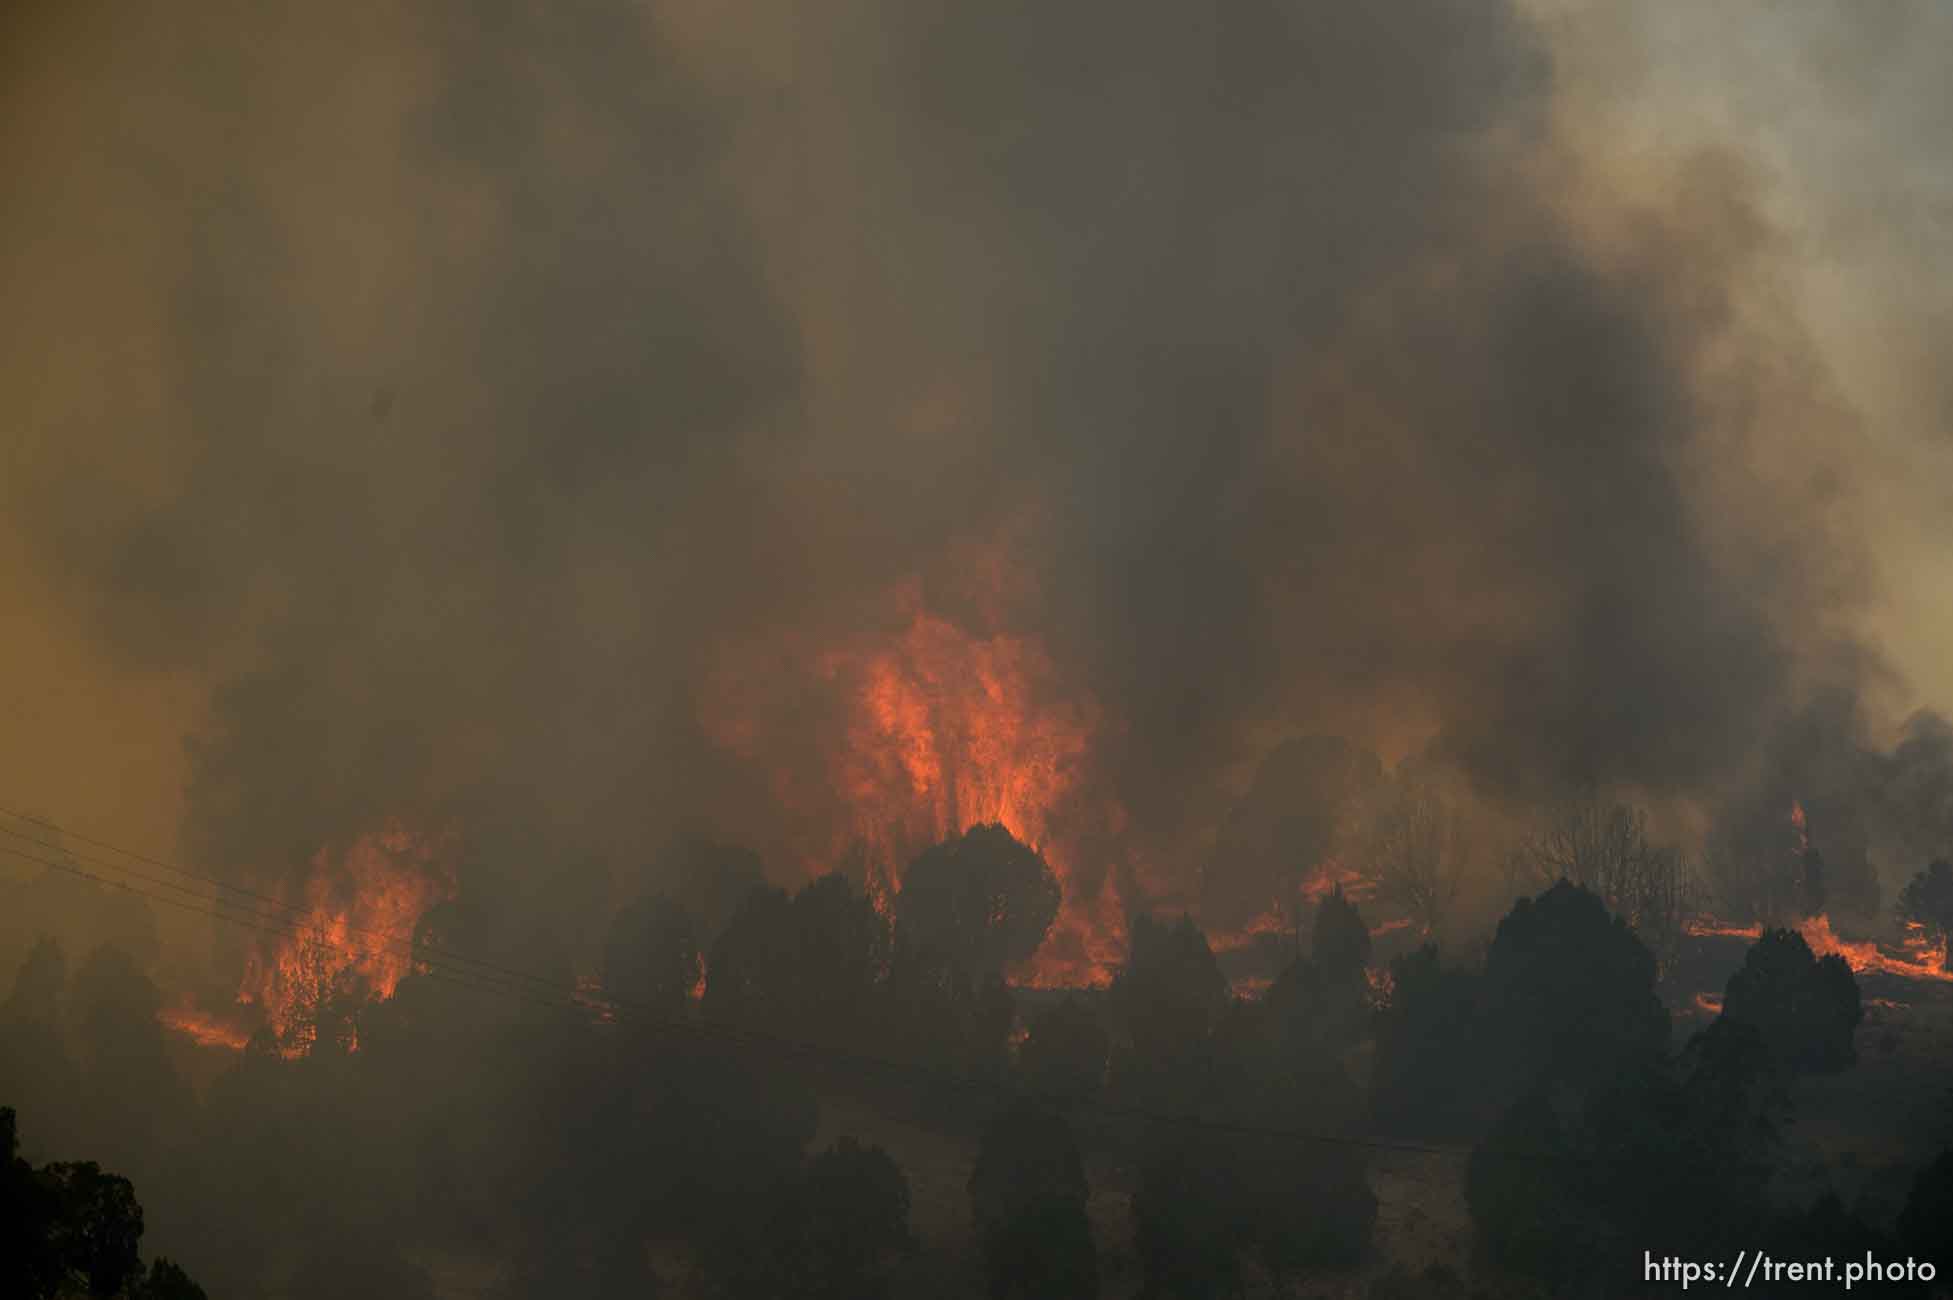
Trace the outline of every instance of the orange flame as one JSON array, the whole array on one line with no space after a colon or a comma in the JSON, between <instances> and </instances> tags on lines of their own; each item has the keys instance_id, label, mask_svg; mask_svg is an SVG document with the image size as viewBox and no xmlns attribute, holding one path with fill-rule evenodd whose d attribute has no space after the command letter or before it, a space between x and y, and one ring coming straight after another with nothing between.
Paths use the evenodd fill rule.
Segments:
<instances>
[{"instance_id":1,"label":"orange flame","mask_svg":"<svg viewBox=\"0 0 1953 1300\"><path fill-rule=\"evenodd\" d=\"M1762 928L1759 924L1741 925L1725 922L1711 916L1701 916L1684 923L1684 933L1690 937L1700 938L1711 937L1722 937L1756 939L1761 936Z\"/></svg>"},{"instance_id":2,"label":"orange flame","mask_svg":"<svg viewBox=\"0 0 1953 1300\"><path fill-rule=\"evenodd\" d=\"M1855 973L1878 972L1913 979L1953 981L1953 973L1947 969L1945 944L1935 947L1928 944L1922 927L1915 923L1907 923L1908 937L1903 941L1905 956L1892 956L1874 941L1852 942L1837 938L1825 913L1801 921L1797 927L1813 952L1820 957L1835 954L1843 957Z\"/></svg>"},{"instance_id":3,"label":"orange flame","mask_svg":"<svg viewBox=\"0 0 1953 1300\"><path fill-rule=\"evenodd\" d=\"M185 1003L179 1007L160 1010L157 1015L158 1022L171 1031L187 1037L201 1047L215 1047L241 1052L248 1044L249 1036L243 1029Z\"/></svg>"},{"instance_id":4,"label":"orange flame","mask_svg":"<svg viewBox=\"0 0 1953 1300\"><path fill-rule=\"evenodd\" d=\"M1061 689L1056 665L1035 639L1005 633L977 634L929 611L913 586L897 593L903 620L892 640L809 655L819 691L842 706L838 731L822 738L817 764L780 767L779 753L794 753L793 731L822 706L768 701L764 676L743 662L712 685L701 705L701 722L718 743L768 770L779 804L802 823L798 850L808 875L851 863L877 908L888 916L903 866L925 848L979 824L997 823L1045 857L1061 885L1060 912L1039 954L1010 973L1016 982L1043 986L1104 985L1125 953L1125 905L1108 863L1095 891L1081 877L1080 794L1098 727L1097 702L1087 693ZM1109 800L1091 832L1119 834L1123 812Z\"/></svg>"},{"instance_id":5,"label":"orange flame","mask_svg":"<svg viewBox=\"0 0 1953 1300\"><path fill-rule=\"evenodd\" d=\"M324 1000L342 998L361 1003L388 999L411 967L411 941L415 925L429 908L454 896L454 884L447 840L419 836L396 825L360 836L336 859L323 849L315 856L304 886L303 913L269 951L255 955L247 967L238 1001L259 1006L281 1040L304 1051Z\"/></svg>"},{"instance_id":6,"label":"orange flame","mask_svg":"<svg viewBox=\"0 0 1953 1300\"><path fill-rule=\"evenodd\" d=\"M1946 943L1932 944L1920 922L1907 922L1898 955L1875 941L1845 941L1835 934L1828 914L1821 913L1798 921L1794 926L1816 956L1837 955L1843 957L1855 973L1878 972L1913 979L1953 981L1953 971L1948 970ZM1686 923L1685 933L1692 937L1760 938L1763 926L1756 924L1739 926L1704 915Z\"/></svg>"}]
</instances>

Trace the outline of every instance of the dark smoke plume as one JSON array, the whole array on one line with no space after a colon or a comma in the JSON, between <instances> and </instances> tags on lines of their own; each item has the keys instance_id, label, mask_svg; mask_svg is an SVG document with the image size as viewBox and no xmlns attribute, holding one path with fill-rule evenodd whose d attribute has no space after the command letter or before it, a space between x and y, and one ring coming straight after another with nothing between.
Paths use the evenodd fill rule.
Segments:
<instances>
[{"instance_id":1,"label":"dark smoke plume","mask_svg":"<svg viewBox=\"0 0 1953 1300\"><path fill-rule=\"evenodd\" d=\"M212 705L190 752L186 852L215 866L274 871L390 815L471 822L500 889L555 900L621 887L677 833L735 833L778 858L786 848L769 776L716 744L698 718L700 692L729 661L780 683L800 728L825 727L811 656L875 631L899 583L975 634L1032 634L1106 717L1102 779L1189 892L1197 842L1239 797L1230 776L1285 734L1332 732L1389 752L1427 745L1498 803L1596 783L1709 802L1744 789L1819 684L1856 695L1873 657L1844 631L1866 590L1864 544L1843 525L1845 411L1812 345L1774 297L1784 252L1740 160L1697 155L1633 186L1568 146L1559 122L1582 91L1557 76L1544 36L1514 6L1432 0L1383 7L1256 0L1219 7L855 1L837 7L630 5L224 6L166 18L63 5L19 21L33 43L6 98L10 151L28 163L0 215L16 298L6 348L41 363L6 498L67 605L130 664L207 675ZM821 744L792 730L767 740L782 768L823 763ZM975 581L967 557L996 546L1008 581ZM1920 764L1941 724L1920 722L1899 762Z\"/></svg>"}]
</instances>

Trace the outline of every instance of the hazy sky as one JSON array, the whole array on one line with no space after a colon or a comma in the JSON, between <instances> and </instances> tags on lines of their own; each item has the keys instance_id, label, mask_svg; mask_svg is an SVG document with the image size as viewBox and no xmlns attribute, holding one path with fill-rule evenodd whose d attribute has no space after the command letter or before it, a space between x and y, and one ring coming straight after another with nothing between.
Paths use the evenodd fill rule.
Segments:
<instances>
[{"instance_id":1,"label":"hazy sky","mask_svg":"<svg viewBox=\"0 0 1953 1300\"><path fill-rule=\"evenodd\" d=\"M1091 695L1111 720L1103 781L1168 843L1213 819L1272 738L1328 728L1396 753L1433 741L1490 789L1525 796L1575 778L1700 798L1731 790L1815 690L1846 690L1875 724L1953 702L1953 623L1939 595L1953 478L1945 344L1952 96L1938 72L1953 16L1939 4L1490 4L1421 0L1377 14L1263 0L1210 13L1123 4L683 4L198 7L194 14L14 5L0 30L0 386L1 798L133 845L250 862L381 814L500 786L529 790L545 816L631 850L691 815L733 819L772 786L717 752L695 712L702 686L747 663L754 724L785 766L822 762L820 655L886 643L905 589L978 635L1032 636L1051 653L1050 691Z\"/></svg>"}]
</instances>

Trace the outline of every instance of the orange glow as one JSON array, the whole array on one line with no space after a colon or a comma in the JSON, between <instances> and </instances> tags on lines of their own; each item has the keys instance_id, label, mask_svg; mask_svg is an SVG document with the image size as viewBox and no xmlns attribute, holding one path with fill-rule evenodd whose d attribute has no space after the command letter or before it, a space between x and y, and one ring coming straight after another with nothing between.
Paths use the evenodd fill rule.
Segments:
<instances>
[{"instance_id":1,"label":"orange glow","mask_svg":"<svg viewBox=\"0 0 1953 1300\"><path fill-rule=\"evenodd\" d=\"M867 655L830 655L820 666L825 677L850 682L856 708L839 762L839 781L857 820L856 832L873 845L895 839L933 843L983 823L1000 823L1021 841L1049 855L1049 815L1073 790L1093 731L1090 709L1040 702L1056 672L1036 642L1002 635L981 639L919 609L896 644Z\"/></svg>"},{"instance_id":2,"label":"orange glow","mask_svg":"<svg viewBox=\"0 0 1953 1300\"><path fill-rule=\"evenodd\" d=\"M183 1006L163 1009L157 1013L157 1021L171 1031L189 1038L201 1047L215 1047L240 1052L248 1045L249 1035L243 1029L197 1009L186 1002Z\"/></svg>"},{"instance_id":3,"label":"orange glow","mask_svg":"<svg viewBox=\"0 0 1953 1300\"><path fill-rule=\"evenodd\" d=\"M1839 939L1833 931L1827 914L1820 914L1798 923L1797 928L1813 952L1820 957L1835 954L1843 957L1855 973L1878 972L1914 979L1953 981L1953 973L1947 970L1945 944L1934 947L1927 942L1922 928L1915 923L1907 924L1908 937L1903 942L1904 956L1891 955L1875 942L1850 942Z\"/></svg>"},{"instance_id":4,"label":"orange glow","mask_svg":"<svg viewBox=\"0 0 1953 1300\"><path fill-rule=\"evenodd\" d=\"M1233 931L1218 931L1210 936L1210 948L1217 954L1237 951L1256 946L1268 937L1292 942L1294 931L1292 923L1273 909L1256 916L1242 929Z\"/></svg>"},{"instance_id":5,"label":"orange glow","mask_svg":"<svg viewBox=\"0 0 1953 1300\"><path fill-rule=\"evenodd\" d=\"M601 979L594 975L577 976L571 996L572 1001L587 1012L596 1024L613 1024L616 1019L616 1008L604 994Z\"/></svg>"},{"instance_id":6,"label":"orange glow","mask_svg":"<svg viewBox=\"0 0 1953 1300\"><path fill-rule=\"evenodd\" d=\"M926 848L980 824L997 823L1045 857L1061 886L1060 912L1038 954L1010 972L1013 982L1043 987L1103 986L1123 959L1126 946L1125 904L1104 847L1123 831L1123 812L1112 800L1093 799L1089 816L1081 814L1093 745L1100 733L1097 701L1087 692L1066 688L1054 661L1034 637L973 631L927 609L916 586L895 592L899 618L891 635L791 659L812 666L812 700L775 685L746 658L734 659L701 700L700 721L713 740L766 772L778 805L797 826L791 847L807 877L846 865L884 916L890 915L905 864ZM802 731L811 716L825 721L810 754Z\"/></svg>"},{"instance_id":7,"label":"orange glow","mask_svg":"<svg viewBox=\"0 0 1953 1300\"><path fill-rule=\"evenodd\" d=\"M411 941L416 923L429 908L455 895L448 841L419 836L396 825L360 836L336 859L323 849L315 856L303 887L303 909L291 929L250 959L239 994L239 1002L258 1006L289 1052L308 1050L316 1016L327 1000L340 1000L355 1006L389 998L411 967Z\"/></svg>"},{"instance_id":8,"label":"orange glow","mask_svg":"<svg viewBox=\"0 0 1953 1300\"><path fill-rule=\"evenodd\" d=\"M1302 899L1311 904L1318 904L1340 886L1345 898L1353 904L1360 904L1373 898L1377 889L1376 882L1335 858L1329 858L1316 865L1301 887Z\"/></svg>"},{"instance_id":9,"label":"orange glow","mask_svg":"<svg viewBox=\"0 0 1953 1300\"><path fill-rule=\"evenodd\" d=\"M1698 1012L1711 1017L1719 1016L1722 1012L1723 1000L1722 995L1704 992L1699 992L1694 995L1694 1005Z\"/></svg>"},{"instance_id":10,"label":"orange glow","mask_svg":"<svg viewBox=\"0 0 1953 1300\"><path fill-rule=\"evenodd\" d=\"M1095 904L1077 899L1067 883L1059 915L1038 954L1010 972L1012 984L1037 988L1107 988L1124 960L1129 942L1126 906L1114 873L1106 872ZM1063 882L1066 878L1056 859L1047 856Z\"/></svg>"}]
</instances>

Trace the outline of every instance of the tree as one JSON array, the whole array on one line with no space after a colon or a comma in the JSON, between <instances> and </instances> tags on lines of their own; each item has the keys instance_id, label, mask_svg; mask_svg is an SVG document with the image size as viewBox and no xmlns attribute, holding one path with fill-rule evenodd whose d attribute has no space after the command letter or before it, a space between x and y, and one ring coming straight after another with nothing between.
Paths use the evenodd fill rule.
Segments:
<instances>
[{"instance_id":1,"label":"tree","mask_svg":"<svg viewBox=\"0 0 1953 1300\"><path fill-rule=\"evenodd\" d=\"M1018 1073L1024 1089L1033 1096L1062 1102L1083 1100L1096 1095L1103 1086L1109 1053L1109 1036L1089 1007L1069 996L1036 1014L1030 1020L1018 1056Z\"/></svg>"},{"instance_id":2,"label":"tree","mask_svg":"<svg viewBox=\"0 0 1953 1300\"><path fill-rule=\"evenodd\" d=\"M1466 1192L1480 1258L1491 1265L1537 1278L1556 1294L1628 1290L1627 1279L1595 1282L1591 1260L1626 1257L1647 1240L1671 1241L1684 1257L1710 1258L1756 1238L1769 1220L1763 1191L1771 1172L1776 1136L1759 1083L1767 1076L1761 1044L1746 1027L1725 1026L1701 1037L1683 1060L1645 1063L1595 1083L1580 1094L1545 1085L1526 1092L1496 1123L1467 1165Z\"/></svg>"},{"instance_id":3,"label":"tree","mask_svg":"<svg viewBox=\"0 0 1953 1300\"><path fill-rule=\"evenodd\" d=\"M1138 1184L1131 1200L1135 1248L1145 1277L1140 1294L1145 1300L1216 1300L1239 1293L1241 1269L1238 1253L1242 1228L1236 1216L1239 1201L1229 1193L1227 1159L1181 1128L1161 1125L1148 1135L1139 1163Z\"/></svg>"},{"instance_id":4,"label":"tree","mask_svg":"<svg viewBox=\"0 0 1953 1300\"><path fill-rule=\"evenodd\" d=\"M131 1300L208 1300L206 1293L184 1270L166 1257L158 1257L152 1261L147 1277L131 1289Z\"/></svg>"},{"instance_id":5,"label":"tree","mask_svg":"<svg viewBox=\"0 0 1953 1300\"><path fill-rule=\"evenodd\" d=\"M1896 1226L1902 1247L1922 1257L1930 1257L1944 1250L1947 1228L1953 1221L1953 1150L1942 1150L1935 1160L1918 1172Z\"/></svg>"},{"instance_id":6,"label":"tree","mask_svg":"<svg viewBox=\"0 0 1953 1300\"><path fill-rule=\"evenodd\" d=\"M1232 1033L1215 1115L1227 1124L1209 1143L1209 1158L1218 1160L1237 1248L1253 1256L1278 1283L1309 1269L1349 1267L1361 1258L1368 1246L1379 1205L1368 1184L1365 1150L1356 1140L1362 1132L1362 1099L1337 1060L1312 1047L1295 1048L1259 1035ZM1234 1016L1237 1027L1256 1013L1250 1005Z\"/></svg>"},{"instance_id":7,"label":"tree","mask_svg":"<svg viewBox=\"0 0 1953 1300\"><path fill-rule=\"evenodd\" d=\"M1443 965L1436 945L1428 944L1391 962L1390 996L1377 1017L1371 1103L1373 1122L1388 1132L1432 1138L1455 1138L1478 1134L1497 1112L1493 1087L1503 1072L1493 1065L1497 1047L1491 1042L1482 1005L1482 978L1478 973Z\"/></svg>"},{"instance_id":8,"label":"tree","mask_svg":"<svg viewBox=\"0 0 1953 1300\"><path fill-rule=\"evenodd\" d=\"M1943 949L1953 931L1953 864L1940 858L1915 875L1902 891L1898 901L1897 912L1902 921L1919 926L1928 942Z\"/></svg>"},{"instance_id":9,"label":"tree","mask_svg":"<svg viewBox=\"0 0 1953 1300\"><path fill-rule=\"evenodd\" d=\"M606 992L634 1013L669 1019L681 1015L700 976L701 960L686 910L671 899L658 896L642 899L619 912L610 926L603 955L603 979Z\"/></svg>"},{"instance_id":10,"label":"tree","mask_svg":"<svg viewBox=\"0 0 1953 1300\"><path fill-rule=\"evenodd\" d=\"M890 1273L895 1262L915 1247L910 1227L910 1189L900 1169L881 1147L865 1146L852 1137L841 1137L834 1146L813 1157L802 1172L770 1190L754 1214L751 1208L710 1251L715 1293L734 1300L880 1300L890 1294Z\"/></svg>"},{"instance_id":11,"label":"tree","mask_svg":"<svg viewBox=\"0 0 1953 1300\"><path fill-rule=\"evenodd\" d=\"M1211 1035L1230 1000L1230 989L1201 931L1186 915L1170 925L1140 914L1132 922L1128 960L1115 977L1108 995L1109 1011L1122 1039L1113 1078L1123 1090L1148 1104L1175 1109L1196 1105L1203 1096L1211 1069Z\"/></svg>"},{"instance_id":12,"label":"tree","mask_svg":"<svg viewBox=\"0 0 1953 1300\"><path fill-rule=\"evenodd\" d=\"M1397 772L1370 821L1366 847L1368 860L1378 884L1378 897L1409 915L1427 934L1435 932L1456 896L1459 882L1456 858L1457 824L1435 781L1413 768Z\"/></svg>"},{"instance_id":13,"label":"tree","mask_svg":"<svg viewBox=\"0 0 1953 1300\"><path fill-rule=\"evenodd\" d=\"M1721 1017L1754 1028L1779 1066L1793 1073L1826 1073L1846 1068L1856 1061L1853 1035L1864 1014L1856 979L1844 958L1835 954L1816 959L1802 935L1794 930L1769 930L1748 950L1743 967L1731 976L1726 988Z\"/></svg>"},{"instance_id":14,"label":"tree","mask_svg":"<svg viewBox=\"0 0 1953 1300\"><path fill-rule=\"evenodd\" d=\"M138 1253L144 1214L129 1180L103 1171L95 1162L51 1163L37 1170L18 1157L17 1120L13 1109L0 1106L0 1293L28 1300L46 1300L83 1293L99 1298L128 1294L134 1300L202 1300L203 1293L174 1264L158 1259L144 1278Z\"/></svg>"},{"instance_id":15,"label":"tree","mask_svg":"<svg viewBox=\"0 0 1953 1300\"><path fill-rule=\"evenodd\" d=\"M67 964L59 942L42 934L19 968L11 995L0 1011L0 1021L52 1024L57 1020L60 999L67 982Z\"/></svg>"},{"instance_id":16,"label":"tree","mask_svg":"<svg viewBox=\"0 0 1953 1300\"><path fill-rule=\"evenodd\" d=\"M1652 844L1647 836L1645 811L1625 805L1608 804L1592 796L1565 802L1552 809L1523 851L1540 886L1564 879L1594 892L1611 912L1623 919L1654 955L1661 971L1672 968L1692 905L1685 866L1677 849Z\"/></svg>"},{"instance_id":17,"label":"tree","mask_svg":"<svg viewBox=\"0 0 1953 1300\"><path fill-rule=\"evenodd\" d=\"M1370 958L1371 940L1367 926L1355 905L1347 900L1339 883L1330 895L1326 896L1317 912L1313 930L1311 952L1316 966L1323 978L1333 983L1355 984L1362 981Z\"/></svg>"},{"instance_id":18,"label":"tree","mask_svg":"<svg viewBox=\"0 0 1953 1300\"><path fill-rule=\"evenodd\" d=\"M873 1021L875 992L887 973L891 940L886 922L843 876L829 874L810 883L791 898L779 889L763 888L749 894L710 951L703 1011L707 1018L796 1039L810 1036L830 1043L860 1039Z\"/></svg>"},{"instance_id":19,"label":"tree","mask_svg":"<svg viewBox=\"0 0 1953 1300\"><path fill-rule=\"evenodd\" d=\"M899 927L919 947L936 949L972 975L993 973L1035 955L1057 914L1062 895L1054 872L1039 853L1016 840L1001 824L979 825L922 853L905 870L895 908Z\"/></svg>"},{"instance_id":20,"label":"tree","mask_svg":"<svg viewBox=\"0 0 1953 1300\"><path fill-rule=\"evenodd\" d=\"M1669 1016L1656 993L1656 965L1648 949L1622 919L1611 915L1594 892L1563 880L1534 899L1521 899L1500 923L1487 955L1484 1000L1492 1029L1519 1085L1543 1075L1583 1085L1660 1057L1666 1050L1670 1028Z\"/></svg>"},{"instance_id":21,"label":"tree","mask_svg":"<svg viewBox=\"0 0 1953 1300\"><path fill-rule=\"evenodd\" d=\"M993 1300L1036 1300L1060 1296L1082 1300L1094 1300L1099 1291L1097 1257L1086 1212L1089 1189L1083 1164L1068 1121L1055 1109L1034 1100L1020 1100L999 1111L984 1132L968 1186Z\"/></svg>"}]
</instances>

